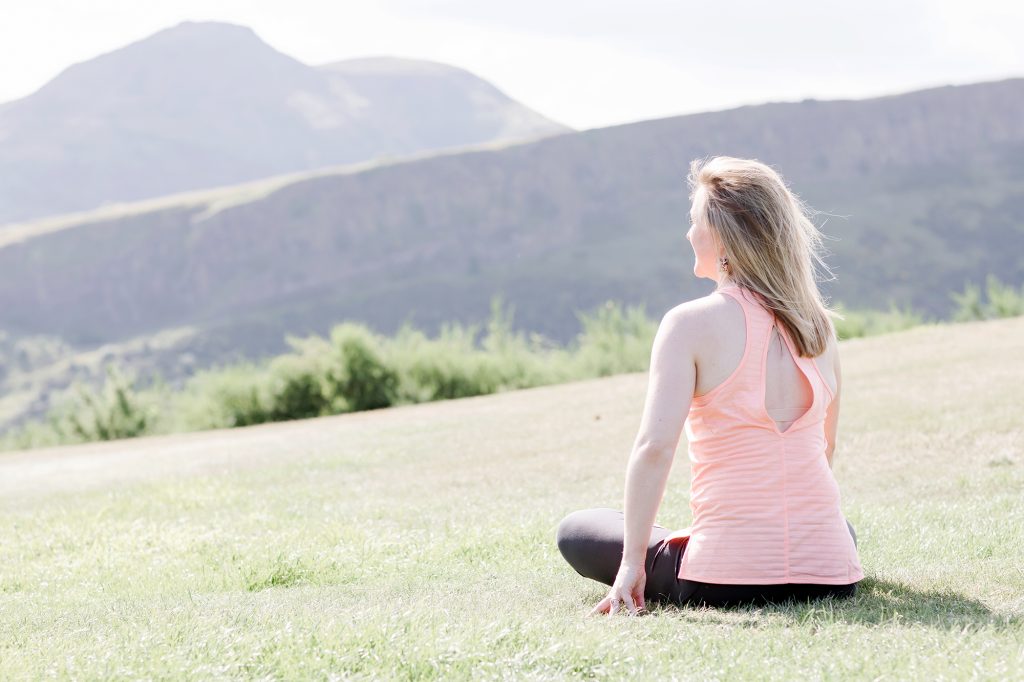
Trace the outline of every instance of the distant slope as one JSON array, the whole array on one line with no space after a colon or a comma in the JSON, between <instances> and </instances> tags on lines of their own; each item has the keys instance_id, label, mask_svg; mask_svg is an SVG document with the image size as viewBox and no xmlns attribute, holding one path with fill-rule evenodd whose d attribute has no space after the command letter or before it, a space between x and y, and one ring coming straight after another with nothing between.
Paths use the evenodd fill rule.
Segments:
<instances>
[{"instance_id":1,"label":"distant slope","mask_svg":"<svg viewBox=\"0 0 1024 682\"><path fill-rule=\"evenodd\" d=\"M357 319L390 334L404 319L433 332L443 320L482 321L493 295L502 292L515 309L515 325L567 342L580 329L574 314L610 299L646 304L651 316L711 290L711 282L694 280L688 243L686 169L691 158L714 154L755 157L774 165L801 196L821 211L836 280L821 284L826 296L850 306L883 308L892 302L943 317L953 307L948 294L990 273L1018 287L1024 268L1024 78L858 101L778 103L635 123L467 152L431 153L419 158L276 178L20 225L0 235L0 327L17 339L38 335L58 337L75 348L44 381L52 391L96 359L99 344L113 344L107 354L173 375L233 358L283 352L285 334L325 333L340 319ZM31 395L43 380L33 375L8 386L12 394ZM171 328L188 330L166 336L146 350L145 338ZM0 414L15 415L17 406L0 404Z\"/></svg>"},{"instance_id":2,"label":"distant slope","mask_svg":"<svg viewBox=\"0 0 1024 682\"><path fill-rule=\"evenodd\" d=\"M96 207L107 201L125 201L259 178L281 173L498 140L526 139L570 130L517 103L481 79L461 69L438 63L386 57L355 59L317 67L306 65L269 47L248 27L218 22L184 22L125 47L72 66L30 96L0 106L0 223Z\"/></svg>"},{"instance_id":3,"label":"distant slope","mask_svg":"<svg viewBox=\"0 0 1024 682\"><path fill-rule=\"evenodd\" d=\"M990 273L1016 285L1024 265L1024 78L999 82L937 89L868 100L762 105L584 131L486 151L435 155L417 160L297 179L198 199L18 227L18 241L0 246L0 328L19 334L59 334L74 345L110 342L185 324L224 331L253 352L280 349L284 332L324 331L335 320L354 317L391 331L405 318L429 328L447 319L481 319L494 292L506 292L522 325L566 340L577 328L573 313L611 298L647 303L654 314L709 287L691 278L692 253L684 238L688 205L685 175L690 159L715 153L759 158L776 166L802 198L836 217L821 216L838 281L823 283L827 294L850 305L882 307L894 300L939 316L949 311L948 291Z\"/></svg>"}]
</instances>

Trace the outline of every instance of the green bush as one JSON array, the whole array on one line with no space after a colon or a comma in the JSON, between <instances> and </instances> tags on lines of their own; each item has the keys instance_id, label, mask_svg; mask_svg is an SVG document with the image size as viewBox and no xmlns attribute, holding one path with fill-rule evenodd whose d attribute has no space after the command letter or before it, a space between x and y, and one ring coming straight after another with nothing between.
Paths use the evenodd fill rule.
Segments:
<instances>
[{"instance_id":1,"label":"green bush","mask_svg":"<svg viewBox=\"0 0 1024 682\"><path fill-rule=\"evenodd\" d=\"M189 379L183 391L173 396L167 430L180 431L245 426L272 421L272 408L269 403L268 388L271 377L264 364L252 362L243 363L200 371Z\"/></svg>"},{"instance_id":2,"label":"green bush","mask_svg":"<svg viewBox=\"0 0 1024 682\"><path fill-rule=\"evenodd\" d=\"M161 381L142 391L112 366L107 369L107 381L98 392L76 386L77 400L54 407L42 421L28 423L3 435L0 449L24 448L161 433L232 427L381 408L395 405L482 395L507 390L646 370L658 322L647 317L643 306L627 306L609 301L590 312L576 313L583 331L565 348L539 335L513 331L513 308L494 296L482 340L479 325L444 324L434 339L405 323L391 339L376 334L364 325L349 321L332 327L329 337L285 338L292 350L266 362L247 362L200 371L189 379L181 390L172 393ZM984 302L978 286L968 283L965 292L952 294L958 305L956 321L1024 314L1024 286L1020 293L989 275ZM845 310L838 304L835 323L840 340L907 329L923 323L922 315L890 305L889 311Z\"/></svg>"},{"instance_id":3,"label":"green bush","mask_svg":"<svg viewBox=\"0 0 1024 682\"><path fill-rule=\"evenodd\" d=\"M331 328L331 359L324 379L329 401L334 412L358 411L376 409L391 406L396 400L398 394L399 374L385 362L383 353L377 349L387 344L362 325L354 323L344 323Z\"/></svg>"},{"instance_id":4,"label":"green bush","mask_svg":"<svg viewBox=\"0 0 1024 682\"><path fill-rule=\"evenodd\" d=\"M491 313L484 338L478 344L479 326L451 323L442 325L436 338L430 339L422 332L404 323L388 346L389 361L399 374L399 403L416 402L467 397L550 383L573 378L563 350L537 334L527 337L512 330L513 308L506 309L500 297L491 299Z\"/></svg>"},{"instance_id":5,"label":"green bush","mask_svg":"<svg viewBox=\"0 0 1024 682\"><path fill-rule=\"evenodd\" d=\"M74 387L76 398L72 404L63 406L54 414L51 424L61 442L84 442L136 437L147 433L154 425L158 412L156 406L135 390L133 379L126 376L114 365L106 365L106 381L98 392L76 383Z\"/></svg>"},{"instance_id":6,"label":"green bush","mask_svg":"<svg viewBox=\"0 0 1024 682\"><path fill-rule=\"evenodd\" d=\"M53 408L42 420L28 422L15 429L6 432L0 440L0 450L22 450L60 445L78 441L70 441L62 432L56 418L57 408Z\"/></svg>"},{"instance_id":7,"label":"green bush","mask_svg":"<svg viewBox=\"0 0 1024 682\"><path fill-rule=\"evenodd\" d=\"M487 377L487 372L481 370L474 339L479 330L474 326L463 327L457 324L443 324L436 339L430 339L422 332L405 324L398 332L389 349L390 361L397 371L400 378L397 390L398 403L412 403L466 397L492 392L497 388Z\"/></svg>"},{"instance_id":8,"label":"green bush","mask_svg":"<svg viewBox=\"0 0 1024 682\"><path fill-rule=\"evenodd\" d=\"M981 288L973 282L966 282L963 292L953 292L950 294L957 306L953 314L954 321L969 321L1018 316L1024 314L1024 284L1022 284L1019 292L1010 285L1004 285L996 276L989 274L986 279L985 290L987 301L982 301Z\"/></svg>"},{"instance_id":9,"label":"green bush","mask_svg":"<svg viewBox=\"0 0 1024 682\"><path fill-rule=\"evenodd\" d=\"M324 373L318 357L306 353L281 355L271 361L268 369L269 375L268 396L268 413L270 421L281 421L314 417L332 413L331 405L327 390Z\"/></svg>"},{"instance_id":10,"label":"green bush","mask_svg":"<svg viewBox=\"0 0 1024 682\"><path fill-rule=\"evenodd\" d=\"M833 319L839 340L883 334L908 329L926 323L922 315L908 308L904 309L898 308L895 304L891 303L888 311L866 310L846 310L841 304L836 306L837 312L842 315L842 319Z\"/></svg>"},{"instance_id":11,"label":"green bush","mask_svg":"<svg viewBox=\"0 0 1024 682\"><path fill-rule=\"evenodd\" d=\"M573 356L579 376L600 377L623 373L645 371L648 366L654 338L660 323L648 318L643 305L623 308L620 303L609 301L590 314L576 313L583 329L576 340Z\"/></svg>"}]
</instances>

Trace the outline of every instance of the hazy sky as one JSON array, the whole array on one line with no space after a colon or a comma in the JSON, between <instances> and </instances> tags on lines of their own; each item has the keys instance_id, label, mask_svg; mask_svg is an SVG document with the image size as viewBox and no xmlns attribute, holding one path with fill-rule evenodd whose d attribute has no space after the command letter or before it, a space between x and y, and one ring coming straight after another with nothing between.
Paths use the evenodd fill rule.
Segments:
<instances>
[{"instance_id":1,"label":"hazy sky","mask_svg":"<svg viewBox=\"0 0 1024 682\"><path fill-rule=\"evenodd\" d=\"M274 2L266 0L116 0L8 2L3 3L0 27L0 102L27 96L71 64L117 48L185 20L220 20L249 26L271 46L310 65L359 56L391 55L442 61L470 70L521 102L554 119L580 129L764 102L867 97L942 85L1024 76L1024 4L999 0L948 1L774 2L739 0L724 2L561 0L434 0L293 0Z\"/></svg>"}]
</instances>

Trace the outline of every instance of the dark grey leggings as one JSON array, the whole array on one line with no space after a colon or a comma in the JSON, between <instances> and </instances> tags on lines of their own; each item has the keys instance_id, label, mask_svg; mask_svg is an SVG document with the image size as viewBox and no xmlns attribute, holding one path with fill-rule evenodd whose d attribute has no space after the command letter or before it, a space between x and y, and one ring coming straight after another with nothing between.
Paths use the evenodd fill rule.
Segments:
<instances>
[{"instance_id":1,"label":"dark grey leggings","mask_svg":"<svg viewBox=\"0 0 1024 682\"><path fill-rule=\"evenodd\" d=\"M679 563L687 543L678 539L666 542L665 538L672 533L669 529L655 524L647 547L645 601L714 606L731 606L745 604L779 603L790 599L803 601L830 596L838 598L851 597L855 594L857 583L847 585L791 584L757 585L729 585L705 583L677 578ZM574 512L565 517L558 526L556 540L560 552L578 574L611 586L621 564L624 540L624 512L609 508L594 508ZM856 533L847 520L848 527L856 545Z\"/></svg>"}]
</instances>

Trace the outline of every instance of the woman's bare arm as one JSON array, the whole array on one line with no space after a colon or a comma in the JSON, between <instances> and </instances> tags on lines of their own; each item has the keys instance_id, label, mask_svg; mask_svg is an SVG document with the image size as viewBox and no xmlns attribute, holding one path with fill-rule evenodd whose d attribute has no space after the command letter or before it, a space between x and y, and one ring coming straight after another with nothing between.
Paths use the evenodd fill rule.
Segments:
<instances>
[{"instance_id":1,"label":"woman's bare arm","mask_svg":"<svg viewBox=\"0 0 1024 682\"><path fill-rule=\"evenodd\" d=\"M671 310L664 317L654 338L649 370L648 387L640 427L628 462L624 502L624 530L623 565L643 567L653 526L689 410L696 382L696 370L693 346L694 330L700 328L700 318L695 319L689 305L683 304Z\"/></svg>"},{"instance_id":2,"label":"woman's bare arm","mask_svg":"<svg viewBox=\"0 0 1024 682\"><path fill-rule=\"evenodd\" d=\"M836 386L835 395L827 410L825 421L826 456L829 467L831 468L833 464L833 459L836 443L840 407L841 385L841 372L840 355L837 341L834 351L834 371L836 379Z\"/></svg>"}]
</instances>

